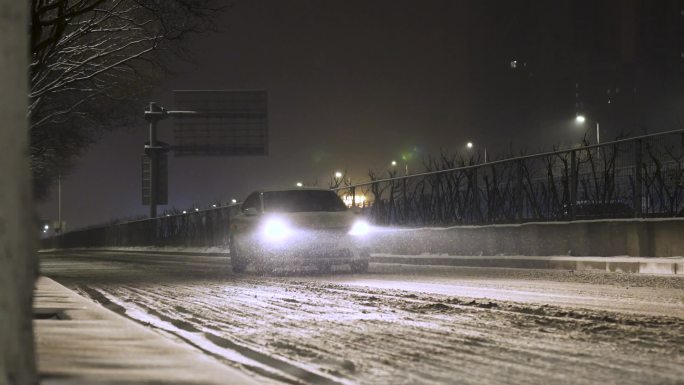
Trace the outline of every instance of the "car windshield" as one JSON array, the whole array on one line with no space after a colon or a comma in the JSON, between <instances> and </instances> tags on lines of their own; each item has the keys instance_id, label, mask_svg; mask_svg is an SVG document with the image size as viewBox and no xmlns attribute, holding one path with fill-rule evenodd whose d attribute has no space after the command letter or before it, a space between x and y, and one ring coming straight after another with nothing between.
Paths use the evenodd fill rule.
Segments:
<instances>
[{"instance_id":1,"label":"car windshield","mask_svg":"<svg viewBox=\"0 0 684 385\"><path fill-rule=\"evenodd\" d=\"M268 212L333 212L346 210L346 207L342 200L333 191L317 190L294 190L290 191L285 191L267 192L263 193L264 210Z\"/></svg>"}]
</instances>

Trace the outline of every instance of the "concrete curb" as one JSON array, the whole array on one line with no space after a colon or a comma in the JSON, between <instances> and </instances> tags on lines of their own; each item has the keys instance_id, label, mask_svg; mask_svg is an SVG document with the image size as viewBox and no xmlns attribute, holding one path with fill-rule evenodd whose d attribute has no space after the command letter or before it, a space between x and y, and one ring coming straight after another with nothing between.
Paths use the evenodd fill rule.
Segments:
<instances>
[{"instance_id":1,"label":"concrete curb","mask_svg":"<svg viewBox=\"0 0 684 385\"><path fill-rule=\"evenodd\" d=\"M260 382L239 369L224 365L188 346L169 339L82 297L47 277L40 277L36 283L34 306L34 328L36 340L36 352L41 384L157 384L162 383L185 384L256 384Z\"/></svg>"},{"instance_id":2,"label":"concrete curb","mask_svg":"<svg viewBox=\"0 0 684 385\"><path fill-rule=\"evenodd\" d=\"M577 257L555 256L450 256L423 255L413 256L390 254L372 254L371 262L380 263L472 267L539 269L574 270L582 271L587 270L611 272L674 275L684 275L684 258L651 258L629 257Z\"/></svg>"}]
</instances>

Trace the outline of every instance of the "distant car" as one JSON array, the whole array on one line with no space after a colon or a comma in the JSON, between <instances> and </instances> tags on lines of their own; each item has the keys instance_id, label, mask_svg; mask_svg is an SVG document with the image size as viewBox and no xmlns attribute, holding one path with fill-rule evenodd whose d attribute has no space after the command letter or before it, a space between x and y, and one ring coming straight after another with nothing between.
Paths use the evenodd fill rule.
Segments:
<instances>
[{"instance_id":1,"label":"distant car","mask_svg":"<svg viewBox=\"0 0 684 385\"><path fill-rule=\"evenodd\" d=\"M229 232L230 252L233 272L243 272L252 262L259 270L271 270L277 267L287 267L295 265L314 265L324 271L329 270L332 265L350 264L352 272L367 272L369 262L369 252L363 245L371 229L370 225L358 215L348 208L335 192L327 189L298 188L293 189L258 191L250 194L242 204L240 214L232 218Z\"/></svg>"}]
</instances>

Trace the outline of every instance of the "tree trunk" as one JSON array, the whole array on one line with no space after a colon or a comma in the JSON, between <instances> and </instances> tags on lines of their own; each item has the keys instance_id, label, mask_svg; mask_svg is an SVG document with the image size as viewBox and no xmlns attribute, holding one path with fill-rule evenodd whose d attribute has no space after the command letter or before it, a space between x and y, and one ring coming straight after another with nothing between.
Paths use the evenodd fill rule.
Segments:
<instances>
[{"instance_id":1,"label":"tree trunk","mask_svg":"<svg viewBox=\"0 0 684 385\"><path fill-rule=\"evenodd\" d=\"M37 384L34 353L32 322L32 294L36 271L35 239L38 230L34 216L29 176L27 107L28 59L28 5L26 1L0 0L0 384Z\"/></svg>"}]
</instances>

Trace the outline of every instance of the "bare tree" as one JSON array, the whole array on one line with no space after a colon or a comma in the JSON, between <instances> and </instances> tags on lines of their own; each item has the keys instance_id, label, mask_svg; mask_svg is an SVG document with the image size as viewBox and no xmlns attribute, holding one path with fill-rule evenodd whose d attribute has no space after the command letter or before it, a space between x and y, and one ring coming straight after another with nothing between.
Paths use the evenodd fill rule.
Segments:
<instances>
[{"instance_id":1,"label":"bare tree","mask_svg":"<svg viewBox=\"0 0 684 385\"><path fill-rule=\"evenodd\" d=\"M25 32L28 18L26 3L14 0L0 0L0 83L3 89L0 93L0 131L0 347L0 384L37 384L33 346L32 319L32 296L34 280L36 275L35 238L37 227L32 218L32 204L27 153L28 143L28 127L24 112L27 107L26 96L27 38Z\"/></svg>"},{"instance_id":2,"label":"bare tree","mask_svg":"<svg viewBox=\"0 0 684 385\"><path fill-rule=\"evenodd\" d=\"M182 42L188 35L217 30L216 18L226 7L218 0L31 0L30 40L31 62L29 67L30 85L28 113L31 119L31 157L37 193L42 195L56 174L70 165L71 161L96 139L102 130L130 125L141 118L141 112L151 88L168 74L168 64L171 59L189 59Z\"/></svg>"}]
</instances>

